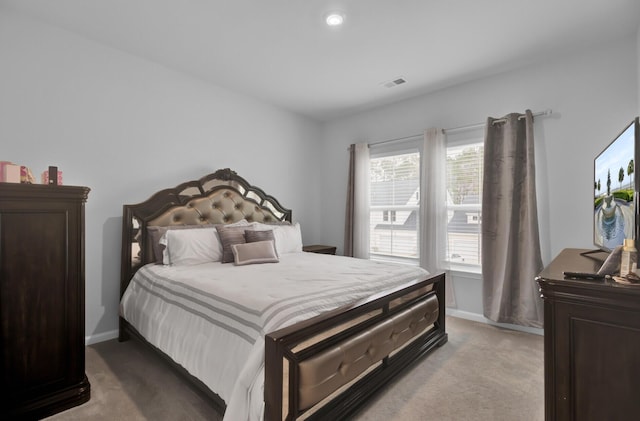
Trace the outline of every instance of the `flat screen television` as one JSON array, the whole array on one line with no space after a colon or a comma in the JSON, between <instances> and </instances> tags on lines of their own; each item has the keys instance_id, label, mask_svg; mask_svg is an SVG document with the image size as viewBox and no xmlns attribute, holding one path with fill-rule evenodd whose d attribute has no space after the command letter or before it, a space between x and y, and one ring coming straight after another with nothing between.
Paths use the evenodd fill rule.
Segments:
<instances>
[{"instance_id":1,"label":"flat screen television","mask_svg":"<svg viewBox=\"0 0 640 421\"><path fill-rule=\"evenodd\" d=\"M631 238L637 241L640 237L638 230L640 226L640 207L638 203L638 189L640 185L640 175L635 163L639 162L640 146L640 135L639 118L637 117L624 128L613 140L594 160L594 224L593 228L594 238L594 243L599 250L612 251L616 246L623 245L625 238Z\"/></svg>"}]
</instances>

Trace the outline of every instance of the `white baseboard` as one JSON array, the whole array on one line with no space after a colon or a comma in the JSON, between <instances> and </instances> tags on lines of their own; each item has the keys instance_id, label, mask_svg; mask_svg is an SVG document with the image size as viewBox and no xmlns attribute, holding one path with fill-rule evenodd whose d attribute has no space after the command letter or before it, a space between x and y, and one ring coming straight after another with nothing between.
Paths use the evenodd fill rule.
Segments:
<instances>
[{"instance_id":1,"label":"white baseboard","mask_svg":"<svg viewBox=\"0 0 640 421\"><path fill-rule=\"evenodd\" d=\"M85 336L85 345L89 345L117 338L119 333L118 329L112 331L106 332L93 335Z\"/></svg>"},{"instance_id":2,"label":"white baseboard","mask_svg":"<svg viewBox=\"0 0 640 421\"><path fill-rule=\"evenodd\" d=\"M544 330L542 329L517 325L501 323L497 323L490 320L480 314L464 311L452 308L446 308L446 313L447 315L464 319L478 322L483 323L502 328L514 330L544 336Z\"/></svg>"}]
</instances>

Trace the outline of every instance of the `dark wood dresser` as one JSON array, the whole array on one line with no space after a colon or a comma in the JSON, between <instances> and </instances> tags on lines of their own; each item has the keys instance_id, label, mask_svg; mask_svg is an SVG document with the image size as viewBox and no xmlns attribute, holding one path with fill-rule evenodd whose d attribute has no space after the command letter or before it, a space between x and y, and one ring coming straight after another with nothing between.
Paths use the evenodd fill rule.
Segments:
<instances>
[{"instance_id":1,"label":"dark wood dresser","mask_svg":"<svg viewBox=\"0 0 640 421\"><path fill-rule=\"evenodd\" d=\"M40 419L90 400L90 385L85 374L84 235L84 206L90 189L85 187L0 183L0 359L2 367L2 391L0 395L0 419Z\"/></svg>"},{"instance_id":2,"label":"dark wood dresser","mask_svg":"<svg viewBox=\"0 0 640 421\"><path fill-rule=\"evenodd\" d=\"M640 420L640 285L623 285L609 279L597 281L564 279L563 271L587 272L592 273L598 270L606 255L581 256L582 249L565 249L540 274L537 279L544 302L545 380L545 408L546 420Z\"/></svg>"}]
</instances>

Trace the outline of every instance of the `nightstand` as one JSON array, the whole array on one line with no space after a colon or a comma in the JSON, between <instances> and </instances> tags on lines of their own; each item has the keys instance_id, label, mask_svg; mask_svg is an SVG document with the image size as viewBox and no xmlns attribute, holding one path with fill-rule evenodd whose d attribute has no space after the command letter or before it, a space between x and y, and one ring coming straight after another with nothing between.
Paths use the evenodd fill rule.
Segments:
<instances>
[{"instance_id":1,"label":"nightstand","mask_svg":"<svg viewBox=\"0 0 640 421\"><path fill-rule=\"evenodd\" d=\"M336 251L336 247L334 246L320 245L310 245L306 246L303 246L303 250L304 252L308 252L324 254L328 254L335 255Z\"/></svg>"}]
</instances>

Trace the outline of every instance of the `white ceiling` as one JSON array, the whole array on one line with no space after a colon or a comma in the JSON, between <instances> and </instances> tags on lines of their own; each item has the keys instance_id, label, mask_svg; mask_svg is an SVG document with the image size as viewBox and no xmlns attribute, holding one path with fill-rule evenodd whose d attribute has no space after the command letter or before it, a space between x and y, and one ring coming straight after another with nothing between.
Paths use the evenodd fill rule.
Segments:
<instances>
[{"instance_id":1,"label":"white ceiling","mask_svg":"<svg viewBox=\"0 0 640 421\"><path fill-rule=\"evenodd\" d=\"M636 33L640 24L640 0L225 0L0 0L0 5L72 31L96 41L167 66L229 89L246 94L322 121L500 72ZM336 31L323 24L324 14L337 8L346 14L346 24ZM408 82L388 89L381 84L401 76Z\"/></svg>"}]
</instances>

